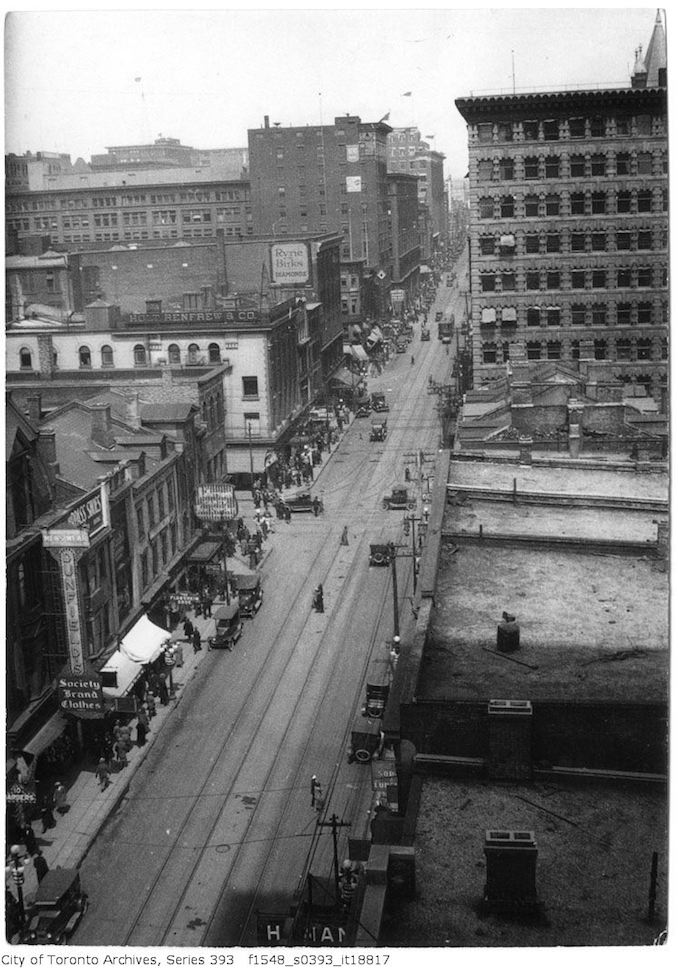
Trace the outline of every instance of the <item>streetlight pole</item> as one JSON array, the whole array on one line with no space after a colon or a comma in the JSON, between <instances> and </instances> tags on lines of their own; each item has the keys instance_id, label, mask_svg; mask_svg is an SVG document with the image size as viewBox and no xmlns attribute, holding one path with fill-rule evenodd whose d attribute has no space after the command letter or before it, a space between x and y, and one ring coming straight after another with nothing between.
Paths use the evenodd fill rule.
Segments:
<instances>
[{"instance_id":1,"label":"streetlight pole","mask_svg":"<svg viewBox=\"0 0 678 968\"><path fill-rule=\"evenodd\" d=\"M393 585L393 600L394 632L394 638L400 636L399 619L398 591L397 586L396 552L394 543L390 541L389 546Z\"/></svg>"},{"instance_id":2,"label":"streetlight pole","mask_svg":"<svg viewBox=\"0 0 678 968\"><path fill-rule=\"evenodd\" d=\"M254 469L253 462L252 439L252 432L251 423L249 420L247 426L247 431L249 447L249 455L250 465L251 481L252 487L254 484Z\"/></svg>"},{"instance_id":3,"label":"streetlight pole","mask_svg":"<svg viewBox=\"0 0 678 968\"><path fill-rule=\"evenodd\" d=\"M12 863L11 874L16 886L21 926L23 927L25 923L25 909L23 893L24 872L24 868L20 862L21 856L21 847L18 845L12 845L10 849L11 863Z\"/></svg>"}]
</instances>

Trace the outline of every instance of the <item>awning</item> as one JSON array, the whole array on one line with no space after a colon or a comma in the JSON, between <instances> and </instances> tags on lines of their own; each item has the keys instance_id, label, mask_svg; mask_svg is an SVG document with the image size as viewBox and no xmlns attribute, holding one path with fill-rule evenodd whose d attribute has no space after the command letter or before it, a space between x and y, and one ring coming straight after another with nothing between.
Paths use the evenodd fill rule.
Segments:
<instances>
[{"instance_id":1,"label":"awning","mask_svg":"<svg viewBox=\"0 0 678 968\"><path fill-rule=\"evenodd\" d=\"M59 710L49 719L30 741L22 746L23 751L30 753L34 755L38 755L50 746L64 731L68 723L66 718Z\"/></svg>"},{"instance_id":2,"label":"awning","mask_svg":"<svg viewBox=\"0 0 678 968\"><path fill-rule=\"evenodd\" d=\"M120 698L126 695L143 672L143 666L138 662L134 661L118 650L113 654L99 671L102 681L102 691L105 696L111 698ZM115 682L115 685L106 685L106 681Z\"/></svg>"},{"instance_id":3,"label":"awning","mask_svg":"<svg viewBox=\"0 0 678 968\"><path fill-rule=\"evenodd\" d=\"M354 385L355 381L355 376L347 368L340 368L330 379L330 384L338 384L350 387Z\"/></svg>"},{"instance_id":4,"label":"awning","mask_svg":"<svg viewBox=\"0 0 678 968\"><path fill-rule=\"evenodd\" d=\"M431 269L426 265L420 265L419 270L420 274L429 274L431 273Z\"/></svg>"},{"instance_id":5,"label":"awning","mask_svg":"<svg viewBox=\"0 0 678 968\"><path fill-rule=\"evenodd\" d=\"M151 663L160 655L165 644L171 637L170 632L152 623L144 614L122 640L120 647L121 653L136 663Z\"/></svg>"},{"instance_id":6,"label":"awning","mask_svg":"<svg viewBox=\"0 0 678 968\"><path fill-rule=\"evenodd\" d=\"M363 362L367 362L369 358L364 348L360 345L351 345L351 355L355 358Z\"/></svg>"},{"instance_id":7,"label":"awning","mask_svg":"<svg viewBox=\"0 0 678 968\"><path fill-rule=\"evenodd\" d=\"M515 308L503 308L501 314L502 322L517 322L517 312Z\"/></svg>"},{"instance_id":8,"label":"awning","mask_svg":"<svg viewBox=\"0 0 678 968\"><path fill-rule=\"evenodd\" d=\"M238 558L235 557L227 559L227 572L233 575L248 575L252 573L250 569L242 562Z\"/></svg>"},{"instance_id":9,"label":"awning","mask_svg":"<svg viewBox=\"0 0 678 968\"><path fill-rule=\"evenodd\" d=\"M492 323L496 321L496 310L493 308L483 308L481 314L481 323Z\"/></svg>"},{"instance_id":10,"label":"awning","mask_svg":"<svg viewBox=\"0 0 678 968\"><path fill-rule=\"evenodd\" d=\"M514 248L516 244L516 240L514 234L506 234L500 236L500 246L506 248Z\"/></svg>"},{"instance_id":11,"label":"awning","mask_svg":"<svg viewBox=\"0 0 678 968\"><path fill-rule=\"evenodd\" d=\"M188 564L205 564L213 560L219 552L222 546L221 541L211 541L202 541L187 558Z\"/></svg>"}]
</instances>

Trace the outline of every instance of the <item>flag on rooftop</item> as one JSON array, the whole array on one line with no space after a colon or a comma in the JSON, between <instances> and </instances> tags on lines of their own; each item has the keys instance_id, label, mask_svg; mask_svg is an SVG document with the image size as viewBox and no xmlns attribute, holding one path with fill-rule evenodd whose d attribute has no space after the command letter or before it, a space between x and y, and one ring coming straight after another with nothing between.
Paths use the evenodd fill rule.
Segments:
<instances>
[{"instance_id":1,"label":"flag on rooftop","mask_svg":"<svg viewBox=\"0 0 678 968\"><path fill-rule=\"evenodd\" d=\"M389 111L382 117L378 123L381 123L387 121L390 117L390 111Z\"/></svg>"},{"instance_id":2,"label":"flag on rooftop","mask_svg":"<svg viewBox=\"0 0 678 968\"><path fill-rule=\"evenodd\" d=\"M408 97L412 95L412 93L413 92L409 91L404 93L400 96L407 97Z\"/></svg>"}]
</instances>

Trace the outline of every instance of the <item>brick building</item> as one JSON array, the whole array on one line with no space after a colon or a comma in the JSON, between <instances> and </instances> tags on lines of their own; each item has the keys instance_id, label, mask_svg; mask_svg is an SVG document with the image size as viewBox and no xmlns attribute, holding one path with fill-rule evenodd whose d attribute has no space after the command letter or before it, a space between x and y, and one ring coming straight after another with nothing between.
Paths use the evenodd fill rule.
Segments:
<instances>
[{"instance_id":1,"label":"brick building","mask_svg":"<svg viewBox=\"0 0 678 968\"><path fill-rule=\"evenodd\" d=\"M446 211L445 182L443 164L445 157L442 153L432 150L427 142L422 139L419 129L415 127L393 128L388 137L388 172L404 172L417 175L419 201L430 217L423 223L429 226L428 232L422 236L420 243L427 259L431 257L433 251L445 245L448 233Z\"/></svg>"},{"instance_id":2,"label":"brick building","mask_svg":"<svg viewBox=\"0 0 678 968\"><path fill-rule=\"evenodd\" d=\"M659 14L646 56L638 55L629 89L564 90L560 92L461 98L454 102L467 123L469 138L471 209L470 243L474 373L477 381L510 359L589 360L608 361L611 378L641 383L666 408L668 293L668 165L666 55L664 31Z\"/></svg>"}]
</instances>

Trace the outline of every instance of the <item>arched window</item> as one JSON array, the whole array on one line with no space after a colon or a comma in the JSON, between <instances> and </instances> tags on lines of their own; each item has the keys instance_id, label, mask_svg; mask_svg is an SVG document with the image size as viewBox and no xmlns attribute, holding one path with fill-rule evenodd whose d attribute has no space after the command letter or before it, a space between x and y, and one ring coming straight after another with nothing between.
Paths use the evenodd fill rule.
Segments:
<instances>
[{"instance_id":1,"label":"arched window","mask_svg":"<svg viewBox=\"0 0 678 968\"><path fill-rule=\"evenodd\" d=\"M109 345L106 344L101 347L101 363L102 367L112 367L114 362L113 357L113 348Z\"/></svg>"},{"instance_id":2,"label":"arched window","mask_svg":"<svg viewBox=\"0 0 678 968\"><path fill-rule=\"evenodd\" d=\"M190 344L188 348L188 364L195 364L198 362L199 346L196 344Z\"/></svg>"},{"instance_id":3,"label":"arched window","mask_svg":"<svg viewBox=\"0 0 678 968\"><path fill-rule=\"evenodd\" d=\"M22 347L19 352L20 365L21 369L32 369L32 354L30 349L26 347Z\"/></svg>"},{"instance_id":4,"label":"arched window","mask_svg":"<svg viewBox=\"0 0 678 968\"><path fill-rule=\"evenodd\" d=\"M90 347L83 345L78 349L79 365L80 368L91 368L91 356Z\"/></svg>"},{"instance_id":5,"label":"arched window","mask_svg":"<svg viewBox=\"0 0 678 968\"><path fill-rule=\"evenodd\" d=\"M221 360L221 354L219 345L216 343L210 343L208 348L209 360L210 363L219 363Z\"/></svg>"},{"instance_id":6,"label":"arched window","mask_svg":"<svg viewBox=\"0 0 678 968\"><path fill-rule=\"evenodd\" d=\"M168 348L168 358L170 364L180 364L181 360L180 347L176 344L170 344Z\"/></svg>"},{"instance_id":7,"label":"arched window","mask_svg":"<svg viewBox=\"0 0 678 968\"><path fill-rule=\"evenodd\" d=\"M134 362L135 366L140 366L146 364L146 347L142 344L136 344L133 351L134 357Z\"/></svg>"}]
</instances>

